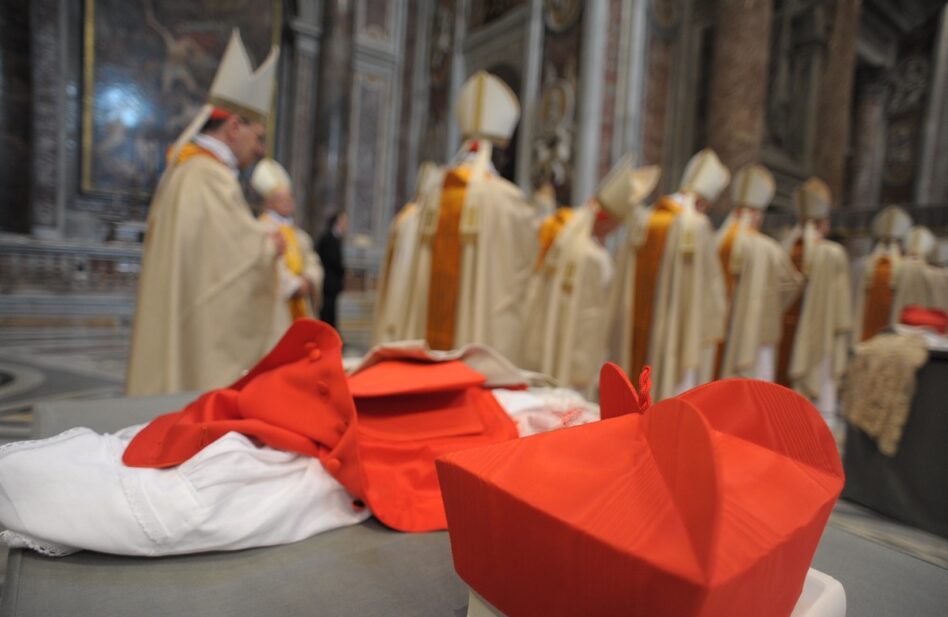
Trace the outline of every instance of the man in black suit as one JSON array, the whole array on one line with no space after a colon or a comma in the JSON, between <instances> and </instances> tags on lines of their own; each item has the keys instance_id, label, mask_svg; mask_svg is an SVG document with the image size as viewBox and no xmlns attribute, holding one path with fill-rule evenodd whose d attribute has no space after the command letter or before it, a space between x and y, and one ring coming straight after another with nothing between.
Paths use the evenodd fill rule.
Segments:
<instances>
[{"instance_id":1,"label":"man in black suit","mask_svg":"<svg viewBox=\"0 0 948 617\"><path fill-rule=\"evenodd\" d=\"M324 268L325 274L323 284L323 300L319 315L320 319L338 329L337 325L336 306L338 295L343 291L345 270L344 266L342 246L347 227L347 217L345 211L340 211L333 214L328 220L327 227L318 241L316 249Z\"/></svg>"}]
</instances>

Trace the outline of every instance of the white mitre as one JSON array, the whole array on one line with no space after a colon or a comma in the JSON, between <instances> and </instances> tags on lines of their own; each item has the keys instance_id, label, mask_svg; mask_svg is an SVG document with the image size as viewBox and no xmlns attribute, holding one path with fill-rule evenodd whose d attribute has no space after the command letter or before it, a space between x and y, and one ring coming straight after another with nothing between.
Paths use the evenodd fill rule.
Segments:
<instances>
[{"instance_id":1,"label":"white mitre","mask_svg":"<svg viewBox=\"0 0 948 617\"><path fill-rule=\"evenodd\" d=\"M905 238L912 226L912 219L903 209L896 206L888 206L882 210L873 218L872 225L872 233L875 238L881 240L886 240L890 239L901 240Z\"/></svg>"},{"instance_id":2,"label":"white mitre","mask_svg":"<svg viewBox=\"0 0 948 617\"><path fill-rule=\"evenodd\" d=\"M292 184L290 177L283 166L276 161L270 158L264 158L258 162L251 177L251 185L258 194L266 199L276 190L282 188L290 188Z\"/></svg>"},{"instance_id":3,"label":"white mitre","mask_svg":"<svg viewBox=\"0 0 948 617\"><path fill-rule=\"evenodd\" d=\"M616 219L624 219L632 207L644 200L654 189L657 184L661 174L661 168L656 165L634 168L632 156L627 154L617 163L599 185L596 194L596 200L604 210Z\"/></svg>"},{"instance_id":4,"label":"white mitre","mask_svg":"<svg viewBox=\"0 0 948 617\"><path fill-rule=\"evenodd\" d=\"M765 210L771 202L775 193L776 185L773 175L767 168L759 164L748 164L739 169L735 175L732 184L732 200L734 207L750 208L760 210Z\"/></svg>"},{"instance_id":5,"label":"white mitre","mask_svg":"<svg viewBox=\"0 0 948 617\"><path fill-rule=\"evenodd\" d=\"M679 190L683 192L690 192L696 194L710 203L716 201L730 180L730 172L712 149L706 148L695 154L688 163L683 174Z\"/></svg>"},{"instance_id":6,"label":"white mitre","mask_svg":"<svg viewBox=\"0 0 948 617\"><path fill-rule=\"evenodd\" d=\"M280 52L279 48L274 46L262 64L254 71L251 66L248 54L243 44L238 30L234 28L210 89L207 102L198 114L176 140L168 156L169 160L174 160L181 148L197 134L210 117L215 107L240 115L248 120L263 123L269 115L275 80L277 64Z\"/></svg>"},{"instance_id":7,"label":"white mitre","mask_svg":"<svg viewBox=\"0 0 948 617\"><path fill-rule=\"evenodd\" d=\"M906 243L906 253L911 256L926 259L932 256L937 244L937 239L930 230L923 226L913 226L907 234Z\"/></svg>"},{"instance_id":8,"label":"white mitre","mask_svg":"<svg viewBox=\"0 0 948 617\"><path fill-rule=\"evenodd\" d=\"M827 184L822 180L816 177L812 177L797 188L794 194L794 204L801 221L825 219L829 217L832 201L831 192Z\"/></svg>"},{"instance_id":9,"label":"white mitre","mask_svg":"<svg viewBox=\"0 0 948 617\"><path fill-rule=\"evenodd\" d=\"M462 135L465 139L473 140L482 139L490 141L501 146L506 146L514 131L520 116L520 106L516 95L507 84L497 77L484 71L478 71L465 82L458 97L456 112Z\"/></svg>"}]
</instances>

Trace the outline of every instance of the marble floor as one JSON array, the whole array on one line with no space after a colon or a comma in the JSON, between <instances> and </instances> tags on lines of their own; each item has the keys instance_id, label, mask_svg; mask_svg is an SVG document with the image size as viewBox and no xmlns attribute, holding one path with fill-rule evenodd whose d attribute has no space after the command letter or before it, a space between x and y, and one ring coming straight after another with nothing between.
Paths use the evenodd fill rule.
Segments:
<instances>
[{"instance_id":1,"label":"marble floor","mask_svg":"<svg viewBox=\"0 0 948 617\"><path fill-rule=\"evenodd\" d=\"M37 402L58 399L93 399L114 397L122 394L126 366L129 330L126 326L114 325L106 327L83 326L63 327L20 327L0 326L0 444L30 438L30 407ZM948 570L948 539L908 527L855 504L839 501L829 524ZM365 333L360 331L347 335L344 328L343 337L362 343ZM358 353L363 345L355 344L348 349L348 353ZM5 570L5 556L0 555L0 570Z\"/></svg>"}]
</instances>

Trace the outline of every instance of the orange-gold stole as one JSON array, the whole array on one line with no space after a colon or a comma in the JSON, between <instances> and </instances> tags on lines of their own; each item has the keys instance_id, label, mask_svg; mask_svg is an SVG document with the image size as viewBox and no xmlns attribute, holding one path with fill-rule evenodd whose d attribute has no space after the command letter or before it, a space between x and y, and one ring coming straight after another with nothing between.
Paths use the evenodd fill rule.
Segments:
<instances>
[{"instance_id":1,"label":"orange-gold stole","mask_svg":"<svg viewBox=\"0 0 948 617\"><path fill-rule=\"evenodd\" d=\"M535 271L539 271L546 256L559 234L571 218L574 213L572 208L566 207L561 207L547 217L542 223L538 234L540 249L535 267Z\"/></svg>"},{"instance_id":2,"label":"orange-gold stole","mask_svg":"<svg viewBox=\"0 0 948 617\"><path fill-rule=\"evenodd\" d=\"M431 349L445 350L453 348L460 279L461 248L460 223L467 191L467 186L471 173L468 166L449 170L446 175L441 194L437 230L432 240L431 255L431 266L426 329L426 341Z\"/></svg>"},{"instance_id":3,"label":"orange-gold stole","mask_svg":"<svg viewBox=\"0 0 948 617\"><path fill-rule=\"evenodd\" d=\"M889 323L893 297L893 291L891 287L892 263L888 256L882 256L877 259L870 287L866 290L864 318L860 341L864 341L871 338L885 329Z\"/></svg>"},{"instance_id":4,"label":"orange-gold stole","mask_svg":"<svg viewBox=\"0 0 948 617\"><path fill-rule=\"evenodd\" d=\"M730 270L730 260L734 242L736 238L739 226L736 221L729 228L719 249L719 257L726 287L726 328L724 340L718 346L714 374L714 378L720 378L724 359L725 347L730 337L732 310L732 303L736 279Z\"/></svg>"},{"instance_id":5,"label":"orange-gold stole","mask_svg":"<svg viewBox=\"0 0 948 617\"><path fill-rule=\"evenodd\" d=\"M805 285L799 296L784 314L784 321L778 357L777 370L777 383L791 388L789 373L789 366L803 301L806 292ZM790 253L792 263L797 270L803 272L803 241L802 236L793 246Z\"/></svg>"},{"instance_id":6,"label":"orange-gold stole","mask_svg":"<svg viewBox=\"0 0 948 617\"><path fill-rule=\"evenodd\" d=\"M636 376L640 374L645 364L649 341L655 290L662 257L669 228L681 211L681 206L667 196L661 198L656 205L649 219L646 241L637 254L635 277L635 290L632 320L633 324L631 363L627 374Z\"/></svg>"},{"instance_id":7,"label":"orange-gold stole","mask_svg":"<svg viewBox=\"0 0 948 617\"><path fill-rule=\"evenodd\" d=\"M180 150L175 160L175 164L181 164L196 156L208 156L216 160L220 160L210 151L192 142L188 142Z\"/></svg>"},{"instance_id":8,"label":"orange-gold stole","mask_svg":"<svg viewBox=\"0 0 948 617\"><path fill-rule=\"evenodd\" d=\"M302 276L304 269L304 258L299 246L298 238L293 227L288 225L279 225L279 230L285 242L284 261L289 271L298 276ZM300 297L290 298L288 304L292 320L300 319L307 316L306 304L305 299L302 295Z\"/></svg>"}]
</instances>

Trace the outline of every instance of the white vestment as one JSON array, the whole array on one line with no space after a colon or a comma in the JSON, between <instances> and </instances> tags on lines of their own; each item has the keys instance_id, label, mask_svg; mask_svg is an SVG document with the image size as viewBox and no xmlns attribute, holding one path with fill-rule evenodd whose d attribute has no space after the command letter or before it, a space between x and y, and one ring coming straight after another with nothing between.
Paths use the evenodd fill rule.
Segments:
<instances>
[{"instance_id":1,"label":"white vestment","mask_svg":"<svg viewBox=\"0 0 948 617\"><path fill-rule=\"evenodd\" d=\"M688 194L677 193L666 197L650 208L634 208L628 219L628 238L618 254L616 280L610 304L610 356L628 372L631 365L631 349L634 342L634 325L631 321L636 302L643 300L635 297L636 271L639 254L648 240L650 220L655 209L665 200L671 201L681 209L669 226L660 259L652 301L648 348L645 360L652 368L653 399L657 401L680 393L712 378L716 344L723 340L726 303L723 276L716 253L713 230L707 217L694 209L694 197Z\"/></svg>"},{"instance_id":2,"label":"white vestment","mask_svg":"<svg viewBox=\"0 0 948 617\"><path fill-rule=\"evenodd\" d=\"M470 166L459 230L461 240L453 347L457 348L469 343L486 344L517 364L525 316L524 297L538 249L535 215L519 188L506 180L488 171L485 162L477 160L461 164ZM443 182L439 181L437 187L424 196L420 205L420 229L415 241L415 270L411 285L405 339L425 339L427 334L429 295L433 257L432 242L438 227Z\"/></svg>"},{"instance_id":3,"label":"white vestment","mask_svg":"<svg viewBox=\"0 0 948 617\"><path fill-rule=\"evenodd\" d=\"M292 323L293 319L289 305L290 298L298 292L304 280L309 283L310 291L301 298L306 316L311 318L315 315L314 298L317 302L321 295L324 273L321 262L314 249L311 236L290 221L282 221L269 212L263 214L259 219L272 231L278 231L282 223L292 225L298 249L302 258L302 271L299 275L291 271L284 258L279 259L278 264L279 285L278 290L278 301L274 305L274 309L269 348L276 344Z\"/></svg>"},{"instance_id":4,"label":"white vestment","mask_svg":"<svg viewBox=\"0 0 948 617\"><path fill-rule=\"evenodd\" d=\"M720 251L730 240L729 259L722 266L733 280L726 340L718 378L741 377L774 380L774 351L782 336L783 314L799 294L803 280L792 264L788 255L776 241L748 226L742 221L729 219L718 234L717 243Z\"/></svg>"},{"instance_id":5,"label":"white vestment","mask_svg":"<svg viewBox=\"0 0 948 617\"><path fill-rule=\"evenodd\" d=\"M150 207L132 336L127 387L128 393L138 395L209 389L226 386L255 364L269 348L271 320L277 300L277 254L265 225L253 217L232 169L210 155L198 154L165 170Z\"/></svg>"},{"instance_id":6,"label":"white vestment","mask_svg":"<svg viewBox=\"0 0 948 617\"><path fill-rule=\"evenodd\" d=\"M552 376L563 385L582 390L595 384L605 353L608 304L614 269L611 257L591 235L598 208L588 203L574 214L559 233L531 281L527 303L527 314L531 317L525 321L522 357L523 367Z\"/></svg>"},{"instance_id":7,"label":"white vestment","mask_svg":"<svg viewBox=\"0 0 948 617\"><path fill-rule=\"evenodd\" d=\"M414 202L410 202L397 214L390 226L385 260L381 267L373 325L373 333L372 340L374 345L406 339L410 299L414 278L418 273L416 265L419 225L419 206Z\"/></svg>"},{"instance_id":8,"label":"white vestment","mask_svg":"<svg viewBox=\"0 0 948 617\"><path fill-rule=\"evenodd\" d=\"M834 418L836 413L836 390L846 368L849 340L852 330L851 293L848 259L844 249L837 243L823 239L813 227L809 225L805 229L795 228L783 242L788 253L801 237L803 241L803 274L806 279L797 329L793 342L788 371L791 386L814 402L826 418Z\"/></svg>"}]
</instances>

